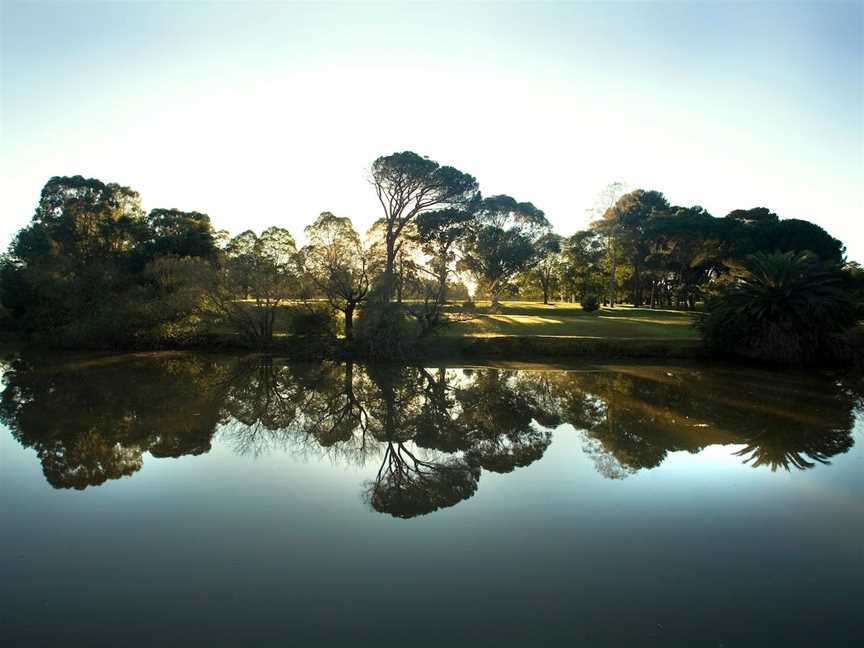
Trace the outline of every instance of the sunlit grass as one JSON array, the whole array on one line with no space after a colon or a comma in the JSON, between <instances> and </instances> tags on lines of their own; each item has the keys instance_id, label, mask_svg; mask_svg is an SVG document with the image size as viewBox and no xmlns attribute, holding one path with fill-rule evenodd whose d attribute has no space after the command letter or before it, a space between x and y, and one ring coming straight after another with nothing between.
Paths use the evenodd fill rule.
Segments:
<instances>
[{"instance_id":1,"label":"sunlit grass","mask_svg":"<svg viewBox=\"0 0 864 648\"><path fill-rule=\"evenodd\" d=\"M445 308L451 323L442 329L441 334L448 337L488 338L507 336L535 336L590 339L694 340L699 336L692 325L694 316L693 312L620 306L613 308L602 308L593 313L585 312L578 304L564 303L545 304L528 301L503 301L495 312L490 312L489 302L477 302L475 310L467 309L458 303L451 303ZM276 335L285 334L288 322L288 311L296 304L287 304L277 310L275 329ZM341 325L341 314L335 313L337 320ZM250 301L248 306L254 309L254 302Z\"/></svg>"},{"instance_id":2,"label":"sunlit grass","mask_svg":"<svg viewBox=\"0 0 864 648\"><path fill-rule=\"evenodd\" d=\"M548 304L520 301L502 302L497 312L488 313L489 303L477 303L477 312L469 319L461 319L472 315L459 306L449 308L453 324L445 329L444 335L475 337L521 336L546 336L584 338L657 339L695 339L698 333L692 326L693 314L688 312L623 306L612 308L602 308L594 313L587 313L577 304Z\"/></svg>"}]
</instances>

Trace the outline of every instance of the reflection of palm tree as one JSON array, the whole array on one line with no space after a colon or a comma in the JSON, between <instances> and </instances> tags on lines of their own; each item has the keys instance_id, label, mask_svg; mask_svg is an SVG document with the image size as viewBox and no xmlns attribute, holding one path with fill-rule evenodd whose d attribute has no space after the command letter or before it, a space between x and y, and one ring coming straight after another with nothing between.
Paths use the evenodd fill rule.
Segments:
<instances>
[{"instance_id":1,"label":"reflection of palm tree","mask_svg":"<svg viewBox=\"0 0 864 648\"><path fill-rule=\"evenodd\" d=\"M402 518L409 518L430 513L439 509L452 506L472 496L477 488L480 471L479 467L472 465L457 457L452 457L443 461L437 462L420 459L401 442L387 442L383 460L376 477L366 488L366 499L374 510Z\"/></svg>"},{"instance_id":2,"label":"reflection of palm tree","mask_svg":"<svg viewBox=\"0 0 864 648\"><path fill-rule=\"evenodd\" d=\"M812 468L817 464L830 464L830 458L848 451L853 445L853 440L847 431L796 431L792 432L775 428L761 433L747 440L744 448L734 453L737 457L744 457L744 463L753 467L768 466L774 473L779 467L788 471L794 468L801 470Z\"/></svg>"},{"instance_id":3,"label":"reflection of palm tree","mask_svg":"<svg viewBox=\"0 0 864 648\"><path fill-rule=\"evenodd\" d=\"M670 451L685 451L694 453L711 444L738 444L743 441L752 447L741 452L744 456L762 445L763 460L752 459L752 465L764 466L799 465L793 457L782 458L786 449L799 447L803 467L811 460L820 461L846 449L852 442L849 432L854 420L854 390L804 376L767 374L748 370L715 368L710 371L666 366L635 365L597 372L569 372L555 375L564 419L582 431L586 438L585 448L600 473L617 479L638 470L658 466ZM775 460L768 460L769 446L774 447Z\"/></svg>"}]
</instances>

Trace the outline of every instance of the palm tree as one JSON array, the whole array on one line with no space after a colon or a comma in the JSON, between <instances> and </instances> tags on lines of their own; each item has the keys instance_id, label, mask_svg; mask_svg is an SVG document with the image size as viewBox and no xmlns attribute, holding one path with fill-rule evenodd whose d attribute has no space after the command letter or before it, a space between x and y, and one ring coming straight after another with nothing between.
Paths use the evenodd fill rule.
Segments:
<instances>
[{"instance_id":1,"label":"palm tree","mask_svg":"<svg viewBox=\"0 0 864 648\"><path fill-rule=\"evenodd\" d=\"M776 252L771 254L759 253L749 258L740 276L719 294L707 302L706 311L698 324L706 344L716 352L787 364L811 364L837 357L841 342L841 335L856 323L856 308L850 293L844 287L840 268L823 262L807 253Z\"/></svg>"}]
</instances>

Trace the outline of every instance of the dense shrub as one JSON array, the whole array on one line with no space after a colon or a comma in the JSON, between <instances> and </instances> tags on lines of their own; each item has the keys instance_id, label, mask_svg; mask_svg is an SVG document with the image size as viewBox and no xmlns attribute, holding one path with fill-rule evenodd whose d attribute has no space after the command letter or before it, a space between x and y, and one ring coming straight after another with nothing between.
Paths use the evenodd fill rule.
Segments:
<instances>
[{"instance_id":1,"label":"dense shrub","mask_svg":"<svg viewBox=\"0 0 864 648\"><path fill-rule=\"evenodd\" d=\"M357 321L355 334L358 350L364 355L370 358L383 360L402 359L407 355L408 351L417 341L416 328L400 304L389 302L383 302L378 299L371 299L361 311Z\"/></svg>"},{"instance_id":2,"label":"dense shrub","mask_svg":"<svg viewBox=\"0 0 864 648\"><path fill-rule=\"evenodd\" d=\"M594 294L590 293L583 296L581 300L581 306L584 311L591 313L596 311L599 309L600 303L598 297Z\"/></svg>"},{"instance_id":3,"label":"dense shrub","mask_svg":"<svg viewBox=\"0 0 864 648\"><path fill-rule=\"evenodd\" d=\"M705 311L697 324L707 346L715 353L769 361L783 364L810 365L838 360L846 351L843 335L856 323L856 305L845 285L839 267L801 253L779 253L757 254L750 258L740 276L717 295L707 301Z\"/></svg>"},{"instance_id":4,"label":"dense shrub","mask_svg":"<svg viewBox=\"0 0 864 648\"><path fill-rule=\"evenodd\" d=\"M298 337L322 339L326 338L336 338L337 323L333 313L330 309L304 306L290 309L287 315L287 332Z\"/></svg>"}]
</instances>

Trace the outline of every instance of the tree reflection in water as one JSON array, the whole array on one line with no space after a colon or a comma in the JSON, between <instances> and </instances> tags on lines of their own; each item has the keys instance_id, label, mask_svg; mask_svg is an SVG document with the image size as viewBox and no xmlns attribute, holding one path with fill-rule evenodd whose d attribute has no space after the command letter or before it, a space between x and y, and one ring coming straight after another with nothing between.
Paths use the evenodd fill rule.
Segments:
<instances>
[{"instance_id":1,"label":"tree reflection in water","mask_svg":"<svg viewBox=\"0 0 864 648\"><path fill-rule=\"evenodd\" d=\"M403 518L413 517L451 506L472 496L477 489L481 470L479 466L460 457L452 457L435 461L423 460L410 451L405 443L387 441L382 462L375 479L366 484L366 499L373 509Z\"/></svg>"},{"instance_id":2,"label":"tree reflection in water","mask_svg":"<svg viewBox=\"0 0 864 648\"><path fill-rule=\"evenodd\" d=\"M209 452L214 431L222 418L221 405L228 380L227 367L221 362L199 357L160 354L154 355L112 357L72 356L51 360L14 358L7 363L4 378L5 388L0 399L0 419L23 446L33 448L41 462L46 479L53 487L81 489L132 474L141 468L145 451L156 457L176 457Z\"/></svg>"},{"instance_id":3,"label":"tree reflection in water","mask_svg":"<svg viewBox=\"0 0 864 648\"><path fill-rule=\"evenodd\" d=\"M365 499L374 510L405 518L452 506L476 493L482 471L507 473L543 458L556 428L583 435L583 448L601 474L615 480L660 465L670 451L698 452L710 444L732 444L734 453L750 466L790 470L812 468L851 448L854 419L861 406L861 389L819 378L726 368L626 366L574 371L494 369L451 369L385 365L365 366L350 363L292 364L262 356L228 357L175 354L145 354L128 356L72 357L50 360L15 357L6 362L0 417L21 445L35 449L47 480L53 487L82 489L140 471L145 452L159 458L207 453L216 434L239 453L257 455L275 450L369 468L372 478L365 485Z\"/></svg>"}]
</instances>

